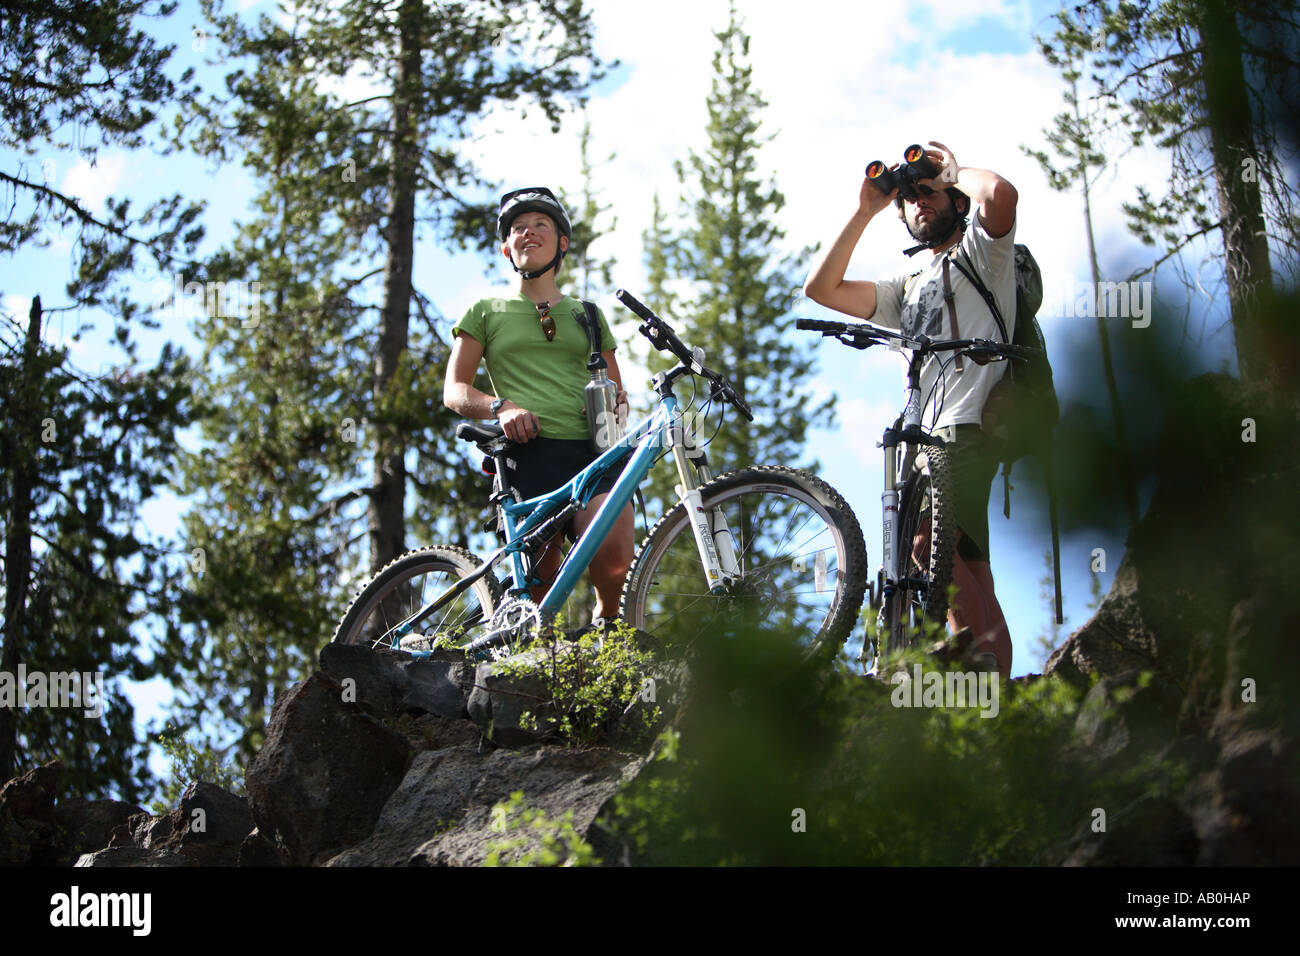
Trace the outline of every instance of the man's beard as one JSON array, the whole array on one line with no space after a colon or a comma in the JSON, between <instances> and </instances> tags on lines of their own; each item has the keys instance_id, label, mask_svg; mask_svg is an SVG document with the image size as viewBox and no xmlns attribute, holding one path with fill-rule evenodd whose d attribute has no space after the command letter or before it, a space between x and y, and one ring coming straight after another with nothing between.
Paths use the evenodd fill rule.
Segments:
<instances>
[{"instance_id":1,"label":"man's beard","mask_svg":"<svg viewBox=\"0 0 1300 956\"><path fill-rule=\"evenodd\" d=\"M913 229L912 225L905 216L904 221L910 235L919 242L926 243L940 242L948 238L956 227L959 219L955 206L949 205L943 212L936 211L934 217L925 223L918 224L917 228Z\"/></svg>"}]
</instances>

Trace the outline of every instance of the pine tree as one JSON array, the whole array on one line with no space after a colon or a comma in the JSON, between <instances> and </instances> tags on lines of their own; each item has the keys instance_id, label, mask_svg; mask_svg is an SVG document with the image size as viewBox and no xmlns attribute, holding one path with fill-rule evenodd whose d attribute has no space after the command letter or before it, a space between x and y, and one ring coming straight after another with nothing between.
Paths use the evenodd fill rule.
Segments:
<instances>
[{"instance_id":1,"label":"pine tree","mask_svg":"<svg viewBox=\"0 0 1300 956\"><path fill-rule=\"evenodd\" d=\"M93 164L106 148L134 149L155 144L151 129L161 109L192 94L187 74L175 80L166 71L172 51L138 27L139 21L168 16L175 5L145 0L107 4L67 0L60 3L16 2L0 12L0 143L16 164L0 173L10 198L0 227L0 252L10 253L47 235L74 232L67 294L78 308L101 306L114 320L114 346L123 353L119 364L95 375L74 367L66 350L44 342L41 297L34 296L25 330L11 317L0 331L0 522L5 532L3 649L0 653L0 678L16 695L20 665L26 674L59 675L60 690L85 702L96 697L79 684L73 696L71 674L102 674L106 696L99 706L67 707L63 694L39 706L40 679L27 681L39 702L22 708L12 701L0 708L0 779L57 757L65 765L64 785L89 797L110 794L136 801L147 793L152 780L120 679L144 680L159 674L159 662L140 655L149 634L170 628L175 576L168 548L141 528L140 508L171 475L176 431L189 423L189 362L167 345L152 368L140 367L132 329L154 323L115 283L146 254L159 266L186 260L203 234L196 222L202 205L174 196L137 211L126 200L109 200L101 214L54 186L60 156L77 155ZM73 340L88 327L80 321Z\"/></svg>"},{"instance_id":2,"label":"pine tree","mask_svg":"<svg viewBox=\"0 0 1300 956\"><path fill-rule=\"evenodd\" d=\"M167 17L174 8L163 0L129 0L108 5L92 0L68 0L55 4L34 0L18 0L0 12L0 117L0 147L13 157L11 170L0 169L0 182L8 187L7 211L0 225L0 252L12 252L48 231L76 228L71 293L81 305L99 305L115 274L136 265L136 256L147 251L159 265L191 253L202 233L195 224L203 203L186 203L179 195L157 201L143 211L133 211L127 201L109 201L106 213L100 214L55 187L59 154L75 153L93 164L103 148L138 148L152 142L149 132L161 109L192 94L188 73L176 80L165 70L172 52L137 26L139 20Z\"/></svg>"},{"instance_id":3,"label":"pine tree","mask_svg":"<svg viewBox=\"0 0 1300 956\"><path fill-rule=\"evenodd\" d=\"M725 374L754 411L756 420L750 425L731 410L729 426L717 432L707 450L715 475L754 464L796 462L802 455L808 429L829 419L830 403L812 408L806 388L815 371L814 344L797 342L786 334L791 307L811 250L775 259L786 238L778 223L785 197L760 171L760 149L771 138L761 135L761 115L767 103L754 87L748 57L749 39L732 5L727 28L715 34L719 44L713 58L713 79L708 101L708 146L675 167L682 190L681 227L676 229L658 219L645 237L652 290L682 289L675 303L647 302L673 324L684 343L703 348L709 365ZM659 468L653 490L662 502L673 502L671 475ZM700 441L709 438L713 428L700 424Z\"/></svg>"},{"instance_id":4,"label":"pine tree","mask_svg":"<svg viewBox=\"0 0 1300 956\"><path fill-rule=\"evenodd\" d=\"M1141 186L1135 202L1124 205L1132 229L1144 242L1167 246L1150 271L1201 236L1218 230L1223 242L1224 275L1240 369L1247 379L1272 379L1297 360L1294 322L1267 320L1274 290L1270 243L1292 277L1300 250L1300 221L1295 214L1297 191L1283 173L1296 159L1296 143L1286 130L1300 106L1300 55L1296 42L1300 5L1294 0L1265 4L1237 4L1227 0L1088 0L1060 11L1051 45L1062 60L1080 59L1089 63L1103 103L1126 129L1133 144L1152 143L1170 152L1168 192L1160 199Z\"/></svg>"},{"instance_id":5,"label":"pine tree","mask_svg":"<svg viewBox=\"0 0 1300 956\"><path fill-rule=\"evenodd\" d=\"M568 257L573 263L578 289L577 297L590 300L604 291L610 291L613 283L613 269L616 263L614 258L598 258L592 254L591 248L600 238L612 234L617 227L617 217L612 218L606 228L600 225L600 218L611 209L610 205L600 203L595 184L595 172L590 155L590 118L584 119L580 140L580 174L581 180L580 201L573 227L573 253ZM605 162L615 159L612 153Z\"/></svg>"},{"instance_id":6,"label":"pine tree","mask_svg":"<svg viewBox=\"0 0 1300 956\"><path fill-rule=\"evenodd\" d=\"M1078 184L1083 200L1089 261L1096 303L1095 312L1104 379L1112 413L1123 494L1130 530L1136 526L1139 517L1137 491L1130 444L1112 358L1110 337L1102 301L1102 282L1093 229L1093 188L1097 177L1107 164L1107 154L1100 144L1105 131L1095 110L1087 110L1081 100L1079 82L1082 77L1081 53L1070 49L1058 54L1048 43L1040 42L1040 48L1048 62L1060 69L1069 87L1065 97L1067 109L1055 117L1052 128L1045 133L1055 158L1043 150L1021 149L1037 160L1054 190L1065 191Z\"/></svg>"},{"instance_id":7,"label":"pine tree","mask_svg":"<svg viewBox=\"0 0 1300 956\"><path fill-rule=\"evenodd\" d=\"M167 547L142 535L138 508L169 478L176 449L175 432L188 423L189 362L168 345L154 368L141 370L131 363L94 378L71 365L66 348L52 348L41 341L42 307L37 295L23 336L0 335L0 415L6 424L0 436L0 520L5 529L3 651L0 660L0 779L58 757L65 765L64 784L83 796L115 794L131 801L146 795L151 783L144 750L136 739L131 705L121 693L120 679L143 680L158 674L159 661L140 657L145 621L167 622L171 585ZM100 699L78 678L79 696L49 697L55 674L66 690L73 674L101 673L105 697ZM36 692L36 681L19 682L19 664L26 675L43 674L47 697L19 706L18 685Z\"/></svg>"}]
</instances>

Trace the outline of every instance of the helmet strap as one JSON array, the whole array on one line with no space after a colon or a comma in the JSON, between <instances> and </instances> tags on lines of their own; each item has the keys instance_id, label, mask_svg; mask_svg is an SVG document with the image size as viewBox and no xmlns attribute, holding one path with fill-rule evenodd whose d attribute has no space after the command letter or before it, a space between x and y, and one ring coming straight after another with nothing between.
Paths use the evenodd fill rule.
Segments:
<instances>
[{"instance_id":1,"label":"helmet strap","mask_svg":"<svg viewBox=\"0 0 1300 956\"><path fill-rule=\"evenodd\" d=\"M534 279L543 275L548 271L558 266L564 256L564 252L557 249L557 253L551 261L541 269L529 271L521 270L514 262L512 254L510 257L512 267L523 279L528 280Z\"/></svg>"},{"instance_id":2,"label":"helmet strap","mask_svg":"<svg viewBox=\"0 0 1300 956\"><path fill-rule=\"evenodd\" d=\"M528 271L521 270L515 263L512 252L508 257L515 272L519 274L524 280L530 280L540 277L550 270L557 267L564 257L567 251L560 241L561 237L557 237L557 252L551 261L540 269Z\"/></svg>"},{"instance_id":3,"label":"helmet strap","mask_svg":"<svg viewBox=\"0 0 1300 956\"><path fill-rule=\"evenodd\" d=\"M952 237L954 231L959 232L964 232L968 224L967 218L963 216L958 218L953 230L941 238L921 242L902 251L906 256L910 257L923 250L935 248L944 244ZM912 231L910 226L904 221L905 227L913 238L918 238Z\"/></svg>"}]
</instances>

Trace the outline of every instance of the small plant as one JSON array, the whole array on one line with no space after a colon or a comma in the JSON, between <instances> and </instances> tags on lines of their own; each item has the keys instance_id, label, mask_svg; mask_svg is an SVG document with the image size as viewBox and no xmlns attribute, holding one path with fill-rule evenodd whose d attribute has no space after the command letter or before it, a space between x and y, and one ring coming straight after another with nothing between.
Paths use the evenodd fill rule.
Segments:
<instances>
[{"instance_id":1,"label":"small plant","mask_svg":"<svg viewBox=\"0 0 1300 956\"><path fill-rule=\"evenodd\" d=\"M236 795L243 795L243 776L239 769L228 762L224 756L209 745L199 746L188 740L182 727L174 722L170 722L153 738L171 764L170 778L160 786L158 797L150 807L155 814L165 814L178 805L186 787L193 782L202 781L214 784Z\"/></svg>"},{"instance_id":2,"label":"small plant","mask_svg":"<svg viewBox=\"0 0 1300 956\"><path fill-rule=\"evenodd\" d=\"M624 713L641 693L648 667L654 662L654 654L638 647L635 629L618 619L602 633L592 632L570 641L554 628L547 630L521 654L493 666L499 673L514 677L535 676L543 682L545 691L520 722L527 729L540 730L545 728L569 744L581 746L595 742L610 723ZM649 730L659 718L660 710L651 702L634 712L632 734Z\"/></svg>"},{"instance_id":3,"label":"small plant","mask_svg":"<svg viewBox=\"0 0 1300 956\"><path fill-rule=\"evenodd\" d=\"M558 819L552 819L543 809L528 807L521 791L514 791L508 801L496 803L490 813L490 829L500 834L499 838L490 842L483 866L568 866L601 865L591 846L574 830L572 809Z\"/></svg>"}]
</instances>

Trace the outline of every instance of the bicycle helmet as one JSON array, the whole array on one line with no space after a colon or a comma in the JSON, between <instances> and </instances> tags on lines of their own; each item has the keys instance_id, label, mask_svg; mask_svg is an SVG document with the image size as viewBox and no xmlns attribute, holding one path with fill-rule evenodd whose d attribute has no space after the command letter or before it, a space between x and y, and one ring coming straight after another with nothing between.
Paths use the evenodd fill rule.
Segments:
<instances>
[{"instance_id":1,"label":"bicycle helmet","mask_svg":"<svg viewBox=\"0 0 1300 956\"><path fill-rule=\"evenodd\" d=\"M543 213L551 218L555 223L559 234L572 242L572 227L567 213L562 205L550 190L544 187L525 187L507 192L501 198L497 220L497 236L503 243L508 236L512 222L520 214L531 211ZM554 258L543 269L526 272L518 268L511 257L512 268L526 279L536 278L558 265L566 253L557 240L557 250Z\"/></svg>"}]
</instances>

